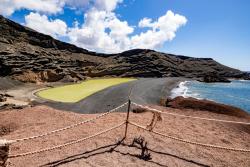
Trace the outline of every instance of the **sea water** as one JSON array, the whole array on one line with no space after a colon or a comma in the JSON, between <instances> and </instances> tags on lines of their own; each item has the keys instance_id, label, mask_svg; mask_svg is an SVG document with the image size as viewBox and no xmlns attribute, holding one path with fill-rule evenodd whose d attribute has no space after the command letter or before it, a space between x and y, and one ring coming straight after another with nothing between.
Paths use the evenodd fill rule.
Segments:
<instances>
[{"instance_id":1,"label":"sea water","mask_svg":"<svg viewBox=\"0 0 250 167\"><path fill-rule=\"evenodd\" d=\"M206 99L234 106L241 108L250 113L250 81L242 80L232 80L232 82L230 83L204 83L196 81L189 81L181 82L178 87L172 90L172 98L177 97L175 96L192 97L199 99Z\"/></svg>"}]
</instances>

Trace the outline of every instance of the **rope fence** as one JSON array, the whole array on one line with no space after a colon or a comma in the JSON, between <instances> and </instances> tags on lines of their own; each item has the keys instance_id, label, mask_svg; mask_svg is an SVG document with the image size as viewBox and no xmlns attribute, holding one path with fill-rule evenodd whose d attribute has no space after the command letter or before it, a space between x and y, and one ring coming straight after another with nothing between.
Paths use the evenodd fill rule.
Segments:
<instances>
[{"instance_id":1,"label":"rope fence","mask_svg":"<svg viewBox=\"0 0 250 167\"><path fill-rule=\"evenodd\" d=\"M227 150L241 152L250 152L250 150L244 149L231 148L227 147L220 146L207 144L196 142L191 141L175 137L160 133L161 132L152 131L154 130L149 130L146 128L135 123L131 122L129 122L129 124L144 130L167 138L181 142L190 144L204 147L213 148Z\"/></svg>"},{"instance_id":2,"label":"rope fence","mask_svg":"<svg viewBox=\"0 0 250 167\"><path fill-rule=\"evenodd\" d=\"M132 104L138 107L149 110L151 111L160 113L166 115L170 115L179 117L183 117L187 118L196 119L210 121L221 122L226 123L241 124L246 125L250 125L250 122L240 122L234 121L224 120L216 119L208 118L196 117L179 114L166 112L163 112L159 110L152 108L148 106L145 106L132 102Z\"/></svg>"},{"instance_id":3,"label":"rope fence","mask_svg":"<svg viewBox=\"0 0 250 167\"><path fill-rule=\"evenodd\" d=\"M131 105L132 105L155 112L163 114L176 116L188 118L219 122L230 123L249 125L250 125L250 123L244 122L240 122L223 120L206 118L199 117L195 117L178 114L165 112L152 108L148 106L144 106L130 101L130 99L125 103L109 111L99 115L93 118L80 122L58 129L39 135L23 138L12 140L0 140L0 144L4 145L10 145L19 142L33 139L40 138L46 136L63 131L85 124L89 122L92 122L113 112L127 105L128 105L126 120L123 122L117 125L105 130L101 131L89 136L70 142L38 150L19 154L9 155L8 158L24 157L25 156L36 154L49 151L69 146L78 143L83 142L87 140L103 134L109 132L122 126L125 125L125 131L124 140L127 136L128 128L128 124L144 130L161 136L170 139L177 141L194 145L204 147L231 151L242 152L250 152L250 150L245 149L233 148L221 146L202 143L192 141L175 137L158 132L151 130L153 129L148 129L148 128L129 121L129 114L131 109Z\"/></svg>"},{"instance_id":4,"label":"rope fence","mask_svg":"<svg viewBox=\"0 0 250 167\"><path fill-rule=\"evenodd\" d=\"M43 149L31 152L22 153L22 154L10 155L7 157L12 158L21 157L31 155L40 153L50 151L61 148L69 146L74 144L79 143L84 141L95 137L103 134L118 128L125 124L125 122L122 123L108 129L97 133L87 137L83 138L70 142L60 145L58 145L56 146Z\"/></svg>"},{"instance_id":5,"label":"rope fence","mask_svg":"<svg viewBox=\"0 0 250 167\"><path fill-rule=\"evenodd\" d=\"M78 126L91 122L93 122L98 119L100 119L100 118L105 116L123 107L126 105L127 105L128 102L125 103L105 113L99 115L91 119L86 120L81 122L70 125L63 128L57 129L40 135L34 136L23 138L12 140L10 141L13 143L29 140L39 138L50 135L56 133L70 129L71 129Z\"/></svg>"}]
</instances>

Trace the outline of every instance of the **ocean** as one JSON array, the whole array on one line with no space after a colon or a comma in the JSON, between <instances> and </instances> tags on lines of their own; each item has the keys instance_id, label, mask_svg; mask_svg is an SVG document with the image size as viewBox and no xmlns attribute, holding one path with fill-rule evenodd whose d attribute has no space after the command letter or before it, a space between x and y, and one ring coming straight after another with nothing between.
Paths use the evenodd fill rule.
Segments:
<instances>
[{"instance_id":1,"label":"ocean","mask_svg":"<svg viewBox=\"0 0 250 167\"><path fill-rule=\"evenodd\" d=\"M192 97L199 99L206 99L229 105L235 106L241 108L246 111L250 113L250 81L242 80L232 80L232 82L230 83L204 83L196 81L189 81L181 82L178 87L172 90L172 98L177 97L175 96Z\"/></svg>"}]
</instances>

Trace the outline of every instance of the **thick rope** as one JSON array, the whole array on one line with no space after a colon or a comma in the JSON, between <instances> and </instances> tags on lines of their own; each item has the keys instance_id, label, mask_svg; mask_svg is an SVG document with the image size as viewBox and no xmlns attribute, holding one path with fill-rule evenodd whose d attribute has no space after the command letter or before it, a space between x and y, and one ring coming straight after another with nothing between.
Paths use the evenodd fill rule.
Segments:
<instances>
[{"instance_id":1,"label":"thick rope","mask_svg":"<svg viewBox=\"0 0 250 167\"><path fill-rule=\"evenodd\" d=\"M86 120L78 123L67 126L66 127L55 130L48 132L45 133L40 135L28 137L14 140L11 140L13 144L14 143L23 141L28 140L39 138L50 135L56 133L66 130L76 127L80 125L86 124L87 123L92 122L111 113L123 107L127 104L127 102L123 104L105 113L99 115L91 119Z\"/></svg>"},{"instance_id":2,"label":"thick rope","mask_svg":"<svg viewBox=\"0 0 250 167\"><path fill-rule=\"evenodd\" d=\"M160 133L161 132L151 131L146 128L135 123L130 122L128 123L136 127L143 129L143 130L151 132L164 137L175 140L181 142L190 144L204 147L213 148L227 150L239 152L250 152L250 150L243 149L233 148L226 147L214 145L207 144L196 142L191 141L183 139L182 139L175 137Z\"/></svg>"},{"instance_id":3,"label":"thick rope","mask_svg":"<svg viewBox=\"0 0 250 167\"><path fill-rule=\"evenodd\" d=\"M147 109L153 111L153 112L157 112L162 114L175 116L188 118L195 119L205 120L210 121L221 122L228 123L241 124L246 125L250 125L250 122L239 122L235 121L223 120L208 118L196 117L179 114L166 112L163 112L159 110L146 106L145 106L132 102L132 104L141 108Z\"/></svg>"},{"instance_id":4,"label":"thick rope","mask_svg":"<svg viewBox=\"0 0 250 167\"><path fill-rule=\"evenodd\" d=\"M97 133L87 137L83 138L70 142L60 145L56 145L56 146L43 149L31 152L22 153L22 154L9 155L8 158L11 158L22 157L35 154L43 152L51 151L57 149L69 146L74 144L79 143L84 141L95 137L108 132L120 127L126 123L127 122L122 122L124 123L119 124L108 129Z\"/></svg>"}]
</instances>

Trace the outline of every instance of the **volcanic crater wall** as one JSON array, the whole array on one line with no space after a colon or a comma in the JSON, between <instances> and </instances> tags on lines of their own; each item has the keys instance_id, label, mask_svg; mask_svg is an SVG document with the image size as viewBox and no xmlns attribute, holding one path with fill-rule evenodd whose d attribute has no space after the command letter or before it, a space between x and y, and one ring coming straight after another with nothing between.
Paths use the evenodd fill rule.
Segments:
<instances>
[{"instance_id":1,"label":"volcanic crater wall","mask_svg":"<svg viewBox=\"0 0 250 167\"><path fill-rule=\"evenodd\" d=\"M210 58L194 58L185 56L162 53L146 49L135 49L116 54L104 54L92 52L64 42L54 39L47 35L42 34L31 29L23 26L1 16L0 17L0 77L9 76L15 79L29 82L34 80L26 77L28 74L32 74L40 82L47 82L60 80L69 81L73 81L82 80L88 77L119 76L120 77L177 77L200 78L207 74L215 75L218 77L249 79L249 74L223 65ZM47 76L53 76L53 78L46 79L43 74Z\"/></svg>"}]
</instances>

